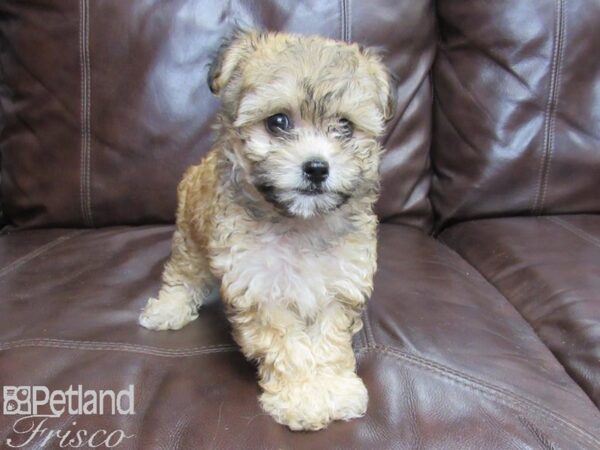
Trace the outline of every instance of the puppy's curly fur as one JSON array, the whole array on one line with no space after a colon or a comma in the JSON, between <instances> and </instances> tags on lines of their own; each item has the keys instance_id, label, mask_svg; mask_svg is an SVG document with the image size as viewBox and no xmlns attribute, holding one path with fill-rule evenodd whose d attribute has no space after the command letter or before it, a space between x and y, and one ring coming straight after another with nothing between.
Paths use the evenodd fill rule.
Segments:
<instances>
[{"instance_id":1,"label":"puppy's curly fur","mask_svg":"<svg viewBox=\"0 0 600 450\"><path fill-rule=\"evenodd\" d=\"M195 319L203 300L218 282L235 338L247 358L257 361L262 407L277 420L295 430L319 430L335 419L347 420L364 415L367 407L367 390L356 374L351 338L362 326L360 313L372 290L372 280L376 265L376 217L372 211L379 189L378 165L382 149L378 140L393 112L392 80L376 52L351 44L315 37L241 30L223 47L209 74L210 89L222 99L222 110L217 123L218 137L215 145L201 163L188 169L178 188L177 226L173 239L172 254L164 270L163 283L157 299L151 298L140 316L141 325L155 330L178 329ZM329 168L323 182L315 183L303 168L306 161L318 160ZM274 115L283 125L277 129L268 124Z\"/></svg>"}]
</instances>

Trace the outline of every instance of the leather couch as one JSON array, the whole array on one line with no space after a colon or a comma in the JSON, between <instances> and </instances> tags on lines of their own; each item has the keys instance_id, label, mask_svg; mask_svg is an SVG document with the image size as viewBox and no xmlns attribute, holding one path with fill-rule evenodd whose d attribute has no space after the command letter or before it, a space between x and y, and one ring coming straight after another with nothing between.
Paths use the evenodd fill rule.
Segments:
<instances>
[{"instance_id":1,"label":"leather couch","mask_svg":"<svg viewBox=\"0 0 600 450\"><path fill-rule=\"evenodd\" d=\"M1 205L4 224L0 238L0 386L44 386L53 391L80 385L89 390L135 388L135 415L63 415L46 420L44 427L57 433L123 430L129 436L116 448L131 449L600 449L600 80L600 2L589 0L368 0L206 0L3 0L0 4ZM354 344L360 372L371 394L367 416L314 433L288 431L259 410L254 369L235 347L217 295L203 309L198 320L177 332L151 332L138 326L137 317L147 298L157 292L173 229L176 185L185 167L198 161L211 145L211 125L218 103L206 87L207 64L219 42L236 21L265 28L318 34L386 49L385 60L398 79L398 112L385 137L386 153L382 164L383 188L377 211L381 221L375 291ZM15 431L16 415L0 414L0 443L25 444L29 434ZM43 448L43 435L21 448ZM59 448L59 439L51 435L44 448Z\"/></svg>"}]
</instances>

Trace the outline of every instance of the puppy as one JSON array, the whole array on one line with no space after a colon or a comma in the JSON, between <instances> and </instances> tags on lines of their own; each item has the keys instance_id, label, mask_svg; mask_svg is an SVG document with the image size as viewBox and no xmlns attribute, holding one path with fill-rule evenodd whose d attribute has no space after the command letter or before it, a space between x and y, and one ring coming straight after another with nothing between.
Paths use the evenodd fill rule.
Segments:
<instances>
[{"instance_id":1,"label":"puppy","mask_svg":"<svg viewBox=\"0 0 600 450\"><path fill-rule=\"evenodd\" d=\"M368 399L366 387L355 372L356 364L350 339L362 326L360 314L372 290L372 280L376 265L376 217L372 210L379 191L378 167L382 148L378 142L395 104L391 78L376 52L339 41L279 33L239 31L222 48L209 73L209 89L222 100L222 110L217 119L217 141L201 163L188 169L178 188L177 226L158 298L150 298L138 321L146 328L158 330L179 329L197 317L199 308L213 287L219 284L234 338L247 358L258 362L261 407L277 421L293 430L319 430L334 420L347 420L365 415Z\"/></svg>"}]
</instances>

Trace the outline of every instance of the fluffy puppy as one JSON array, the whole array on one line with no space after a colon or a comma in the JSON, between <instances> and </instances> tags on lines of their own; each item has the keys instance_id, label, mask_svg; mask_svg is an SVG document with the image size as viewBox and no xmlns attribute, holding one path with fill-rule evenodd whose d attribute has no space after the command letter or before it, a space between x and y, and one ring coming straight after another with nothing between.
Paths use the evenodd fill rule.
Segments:
<instances>
[{"instance_id":1,"label":"fluffy puppy","mask_svg":"<svg viewBox=\"0 0 600 450\"><path fill-rule=\"evenodd\" d=\"M293 430L319 430L335 419L347 420L365 415L368 399L366 387L355 372L355 360L351 343L352 335L362 327L361 312L372 290L372 280L376 265L376 217L372 211L379 189L378 168L382 146L377 142L393 112L391 77L376 53L352 44L316 37L240 30L223 46L209 73L209 88L222 100L222 110L218 117L216 144L199 165L188 168L178 188L177 227L173 237L172 254L166 265L158 298L150 298L140 317L140 324L153 330L178 329L198 317L198 309L213 287L220 282L221 294L236 340L246 357L257 362L262 409Z\"/></svg>"}]
</instances>

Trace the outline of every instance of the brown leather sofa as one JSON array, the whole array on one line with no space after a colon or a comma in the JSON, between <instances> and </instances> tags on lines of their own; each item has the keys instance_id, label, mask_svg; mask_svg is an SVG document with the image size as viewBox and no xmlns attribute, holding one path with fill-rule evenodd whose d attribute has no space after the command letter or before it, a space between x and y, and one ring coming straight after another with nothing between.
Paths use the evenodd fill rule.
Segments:
<instances>
[{"instance_id":1,"label":"brown leather sofa","mask_svg":"<svg viewBox=\"0 0 600 450\"><path fill-rule=\"evenodd\" d=\"M129 436L116 448L135 449L600 449L600 87L600 2L589 0L339 0L169 0L1 0L0 11L1 188L4 226L0 241L0 385L120 390L135 385L135 415L64 415L46 420L44 427L58 433L123 430ZM152 332L137 326L137 316L146 299L157 292L162 265L169 253L177 183L185 167L198 161L211 145L211 122L218 104L206 88L206 65L218 43L236 21L266 28L319 34L387 49L386 61L398 79L398 112L385 139L379 256L374 294L355 342L359 371L370 392L369 410L364 418L312 433L292 433L259 410L254 369L235 348L218 297L205 306L198 320L178 332ZM0 414L0 446L24 444L29 434L15 431L16 415ZM22 448L42 448L44 436L40 435ZM59 448L59 439L51 435L44 448Z\"/></svg>"}]
</instances>

